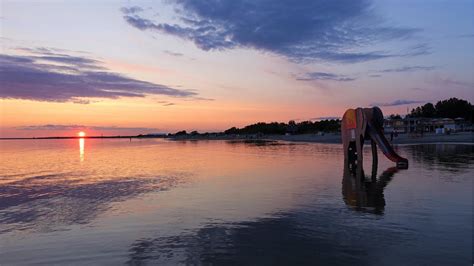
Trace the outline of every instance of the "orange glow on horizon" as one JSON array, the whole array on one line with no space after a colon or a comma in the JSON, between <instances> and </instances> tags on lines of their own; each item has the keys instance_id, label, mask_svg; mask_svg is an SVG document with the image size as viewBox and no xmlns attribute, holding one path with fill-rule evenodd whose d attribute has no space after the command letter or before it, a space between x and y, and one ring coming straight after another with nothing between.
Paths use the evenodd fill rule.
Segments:
<instances>
[{"instance_id":1,"label":"orange glow on horizon","mask_svg":"<svg viewBox=\"0 0 474 266\"><path fill-rule=\"evenodd\" d=\"M76 134L80 137L85 137L86 135L86 133L82 131L81 131Z\"/></svg>"}]
</instances>

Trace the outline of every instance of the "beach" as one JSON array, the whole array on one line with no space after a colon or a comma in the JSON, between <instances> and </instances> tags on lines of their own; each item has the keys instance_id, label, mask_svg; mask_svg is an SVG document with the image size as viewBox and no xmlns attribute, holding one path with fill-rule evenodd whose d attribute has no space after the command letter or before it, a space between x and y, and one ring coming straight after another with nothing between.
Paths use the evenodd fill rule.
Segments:
<instances>
[{"instance_id":1,"label":"beach","mask_svg":"<svg viewBox=\"0 0 474 266\"><path fill-rule=\"evenodd\" d=\"M325 134L310 134L288 135L262 135L258 136L252 135L197 135L176 136L170 137L167 139L176 140L260 140L279 141L300 142L323 143L341 143L341 136L337 133L329 133ZM471 132L457 132L459 133L445 134L438 134L429 133L422 135L399 134L390 141L390 135L385 135L388 140L393 144L415 144L438 143L474 143L474 134Z\"/></svg>"}]
</instances>

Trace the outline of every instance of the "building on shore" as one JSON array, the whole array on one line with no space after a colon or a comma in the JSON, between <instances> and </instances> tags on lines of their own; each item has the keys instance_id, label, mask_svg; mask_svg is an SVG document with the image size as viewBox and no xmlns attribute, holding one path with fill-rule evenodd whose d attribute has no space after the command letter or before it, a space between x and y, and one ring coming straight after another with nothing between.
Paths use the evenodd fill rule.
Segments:
<instances>
[{"instance_id":1,"label":"building on shore","mask_svg":"<svg viewBox=\"0 0 474 266\"><path fill-rule=\"evenodd\" d=\"M384 130L387 134L391 132L398 133L418 134L429 133L435 133L442 134L454 132L468 131L472 131L473 127L472 125L472 121L467 121L463 118L457 118L453 119L449 118L435 118L413 117L407 117L403 118L396 118L392 119L388 118L384 120Z\"/></svg>"}]
</instances>

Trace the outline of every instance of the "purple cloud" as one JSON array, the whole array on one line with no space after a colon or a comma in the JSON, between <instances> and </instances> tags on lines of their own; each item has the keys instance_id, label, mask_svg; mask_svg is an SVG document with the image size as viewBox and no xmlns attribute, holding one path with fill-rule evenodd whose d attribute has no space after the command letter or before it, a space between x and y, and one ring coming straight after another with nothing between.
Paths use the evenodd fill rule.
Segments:
<instances>
[{"instance_id":1,"label":"purple cloud","mask_svg":"<svg viewBox=\"0 0 474 266\"><path fill-rule=\"evenodd\" d=\"M90 101L83 98L103 98L114 99L122 97L145 97L149 95L163 95L175 97L190 98L197 97L197 92L173 88L168 86L131 78L119 73L112 72L102 66L100 61L85 57L57 53L42 48L34 50L34 55L23 55L25 56L0 54L0 98L56 102L70 102L86 104Z\"/></svg>"},{"instance_id":2,"label":"purple cloud","mask_svg":"<svg viewBox=\"0 0 474 266\"><path fill-rule=\"evenodd\" d=\"M359 48L368 47L379 42L398 40L406 40L418 33L418 29L389 26L374 13L371 1L367 0L338 0L334 1L312 0L305 0L296 2L289 0L278 1L264 0L247 1L243 0L229 1L210 0L204 1L181 0L173 2L178 20L173 24L148 19L145 15L137 12L122 11L124 20L130 25L142 31L151 31L175 36L179 38L191 41L199 48L206 51L213 50L223 50L244 47L269 52L284 56L294 61L302 62L315 61L319 60L343 63L353 63L379 59L396 56L412 56L426 54L428 47L422 44L394 54L383 51L365 51Z\"/></svg>"}]
</instances>

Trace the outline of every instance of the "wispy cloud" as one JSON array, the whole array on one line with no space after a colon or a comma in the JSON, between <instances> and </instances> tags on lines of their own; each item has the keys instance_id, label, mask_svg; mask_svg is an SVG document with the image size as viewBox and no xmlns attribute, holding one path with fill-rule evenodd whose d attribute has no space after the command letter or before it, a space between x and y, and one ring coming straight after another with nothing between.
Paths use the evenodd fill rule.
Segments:
<instances>
[{"instance_id":1,"label":"wispy cloud","mask_svg":"<svg viewBox=\"0 0 474 266\"><path fill-rule=\"evenodd\" d=\"M162 52L168 55L178 57L182 57L184 54L178 52L168 51L170 50L165 50Z\"/></svg>"},{"instance_id":2,"label":"wispy cloud","mask_svg":"<svg viewBox=\"0 0 474 266\"><path fill-rule=\"evenodd\" d=\"M173 88L168 86L131 78L121 74L113 72L102 66L102 61L82 56L75 56L44 48L33 49L25 47L24 51L30 51L30 55L14 55L0 54L0 98L20 99L56 102L71 102L85 104L90 102L89 98L104 98L115 99L121 97L145 97L149 95L163 95L175 97L190 98L197 97L197 93L193 91Z\"/></svg>"},{"instance_id":3,"label":"wispy cloud","mask_svg":"<svg viewBox=\"0 0 474 266\"><path fill-rule=\"evenodd\" d=\"M474 34L461 34L463 35L458 35L459 38L474 38Z\"/></svg>"},{"instance_id":4,"label":"wispy cloud","mask_svg":"<svg viewBox=\"0 0 474 266\"><path fill-rule=\"evenodd\" d=\"M196 96L197 97L185 98L182 100L186 101L215 101L215 99L211 98L200 97Z\"/></svg>"},{"instance_id":5,"label":"wispy cloud","mask_svg":"<svg viewBox=\"0 0 474 266\"><path fill-rule=\"evenodd\" d=\"M52 130L56 131L79 130L85 130L87 129L101 131L152 131L157 130L156 128L138 127L129 127L107 126L92 126L80 125L70 124L66 125L62 124L47 124L43 125L32 125L16 127L16 129L21 130Z\"/></svg>"},{"instance_id":6,"label":"wispy cloud","mask_svg":"<svg viewBox=\"0 0 474 266\"><path fill-rule=\"evenodd\" d=\"M433 82L433 83L437 84L441 84L449 88L450 87L455 87L469 89L474 89L474 83L451 78L436 77Z\"/></svg>"},{"instance_id":7,"label":"wispy cloud","mask_svg":"<svg viewBox=\"0 0 474 266\"><path fill-rule=\"evenodd\" d=\"M384 51L363 51L362 47L367 47L380 42L399 40L406 40L417 33L419 29L390 26L374 13L371 1L367 0L342 0L334 1L312 0L304 0L296 2L288 0L275 2L266 0L243 1L204 1L182 0L174 2L178 23L170 23L163 21L155 21L138 12L131 12L130 8L123 10L123 17L128 24L142 31L151 31L171 35L194 42L197 47L205 51L233 49L242 47L271 52L299 62L315 61L319 60L344 63L362 62L396 56L413 56L425 53L427 47L422 45L403 51L392 53Z\"/></svg>"},{"instance_id":8,"label":"wispy cloud","mask_svg":"<svg viewBox=\"0 0 474 266\"><path fill-rule=\"evenodd\" d=\"M323 116L319 117L312 118L309 120L315 120L319 121L324 120L334 120L341 119L341 117L337 116Z\"/></svg>"},{"instance_id":9,"label":"wispy cloud","mask_svg":"<svg viewBox=\"0 0 474 266\"><path fill-rule=\"evenodd\" d=\"M431 54L432 52L431 47L426 43L420 43L413 46L411 46L402 50L399 54L400 57L411 57L424 55Z\"/></svg>"},{"instance_id":10,"label":"wispy cloud","mask_svg":"<svg viewBox=\"0 0 474 266\"><path fill-rule=\"evenodd\" d=\"M382 106L386 107L391 106L396 106L412 104L418 104L423 103L426 101L412 100L399 99L391 102L385 103L373 103L369 105L372 106Z\"/></svg>"},{"instance_id":11,"label":"wispy cloud","mask_svg":"<svg viewBox=\"0 0 474 266\"><path fill-rule=\"evenodd\" d=\"M321 80L328 81L352 81L356 79L354 78L343 75L340 75L331 73L321 72L308 72L302 77L297 77L296 80L307 81Z\"/></svg>"},{"instance_id":12,"label":"wispy cloud","mask_svg":"<svg viewBox=\"0 0 474 266\"><path fill-rule=\"evenodd\" d=\"M32 47L34 48L26 47L17 47L13 50L25 52L32 54L45 55L58 55L67 56L67 54L72 52L82 54L89 54L91 53L85 51L71 50L62 49L58 48L46 47Z\"/></svg>"},{"instance_id":13,"label":"wispy cloud","mask_svg":"<svg viewBox=\"0 0 474 266\"><path fill-rule=\"evenodd\" d=\"M121 13L128 14L133 14L141 12L145 11L144 10L144 9L138 6L133 6L129 7L122 7L120 10L123 12Z\"/></svg>"},{"instance_id":14,"label":"wispy cloud","mask_svg":"<svg viewBox=\"0 0 474 266\"><path fill-rule=\"evenodd\" d=\"M424 71L430 71L436 69L436 67L432 66L402 66L404 67L386 69L378 71L378 72L383 73L396 73L405 72Z\"/></svg>"}]
</instances>

